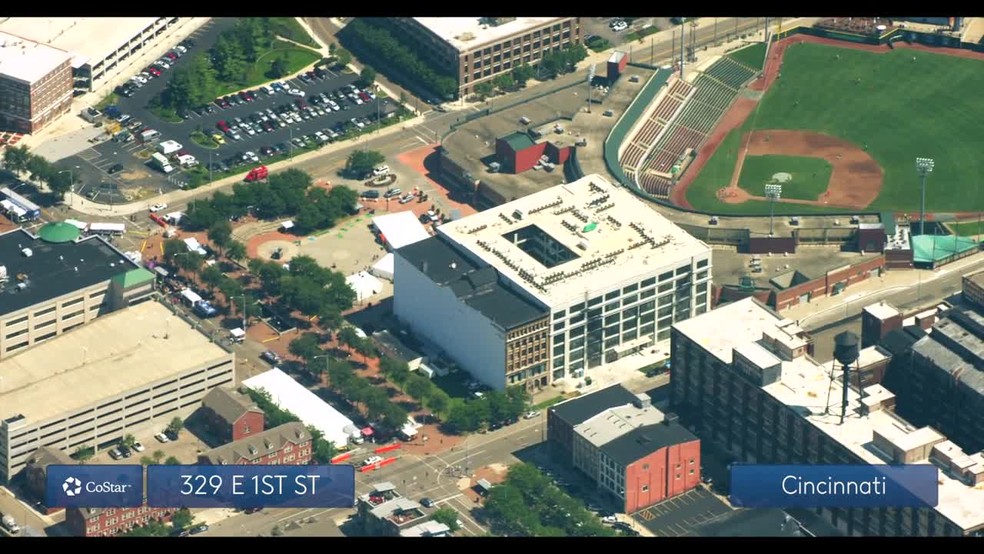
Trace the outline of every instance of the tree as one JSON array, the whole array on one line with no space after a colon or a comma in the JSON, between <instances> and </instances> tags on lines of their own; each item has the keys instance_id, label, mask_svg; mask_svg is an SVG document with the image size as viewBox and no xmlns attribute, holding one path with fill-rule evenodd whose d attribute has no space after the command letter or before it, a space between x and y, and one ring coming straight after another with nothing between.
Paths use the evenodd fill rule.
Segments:
<instances>
[{"instance_id":1,"label":"tree","mask_svg":"<svg viewBox=\"0 0 984 554\"><path fill-rule=\"evenodd\" d=\"M431 519L447 526L452 532L459 530L458 519L458 512L452 508L446 506L434 511L431 515Z\"/></svg>"},{"instance_id":2,"label":"tree","mask_svg":"<svg viewBox=\"0 0 984 554\"><path fill-rule=\"evenodd\" d=\"M336 67L345 67L352 63L352 57L351 53L347 50L343 48L338 48L335 53L335 59Z\"/></svg>"},{"instance_id":3,"label":"tree","mask_svg":"<svg viewBox=\"0 0 984 554\"><path fill-rule=\"evenodd\" d=\"M491 82L493 86L500 90L502 92L508 92L514 89L517 83L511 73L502 73L493 78Z\"/></svg>"},{"instance_id":4,"label":"tree","mask_svg":"<svg viewBox=\"0 0 984 554\"><path fill-rule=\"evenodd\" d=\"M335 448L333 443L323 438L313 440L313 447L312 458L317 462L321 464L329 464L334 456L335 454Z\"/></svg>"},{"instance_id":5,"label":"tree","mask_svg":"<svg viewBox=\"0 0 984 554\"><path fill-rule=\"evenodd\" d=\"M474 92L483 100L490 96L494 93L494 88L491 82L485 81L474 86Z\"/></svg>"},{"instance_id":6,"label":"tree","mask_svg":"<svg viewBox=\"0 0 984 554\"><path fill-rule=\"evenodd\" d=\"M67 171L54 171L48 178L48 186L53 193L61 197L66 193L70 191L73 185L73 176Z\"/></svg>"},{"instance_id":7,"label":"tree","mask_svg":"<svg viewBox=\"0 0 984 554\"><path fill-rule=\"evenodd\" d=\"M214 222L209 228L207 235L208 237L221 251L229 244L232 239L232 227L228 219L223 219Z\"/></svg>"},{"instance_id":8,"label":"tree","mask_svg":"<svg viewBox=\"0 0 984 554\"><path fill-rule=\"evenodd\" d=\"M170 422L168 426L168 430L177 435L184 429L184 424L183 420L179 417L174 417Z\"/></svg>"},{"instance_id":9,"label":"tree","mask_svg":"<svg viewBox=\"0 0 984 554\"><path fill-rule=\"evenodd\" d=\"M444 415L450 406L451 398L447 393L439 388L435 386L426 402L427 408L436 414Z\"/></svg>"},{"instance_id":10,"label":"tree","mask_svg":"<svg viewBox=\"0 0 984 554\"><path fill-rule=\"evenodd\" d=\"M181 461L176 458L177 457L171 456L164 461L165 465L181 465Z\"/></svg>"},{"instance_id":11,"label":"tree","mask_svg":"<svg viewBox=\"0 0 984 554\"><path fill-rule=\"evenodd\" d=\"M286 54L278 56L272 61L268 76L273 79L278 79L283 77L288 74L289 69L288 60Z\"/></svg>"},{"instance_id":12,"label":"tree","mask_svg":"<svg viewBox=\"0 0 984 554\"><path fill-rule=\"evenodd\" d=\"M141 457L140 461L141 465L146 466L155 464L155 460L150 456L145 455Z\"/></svg>"},{"instance_id":13,"label":"tree","mask_svg":"<svg viewBox=\"0 0 984 554\"><path fill-rule=\"evenodd\" d=\"M337 42L331 42L328 47L329 51L329 55L335 55L337 51L338 47L338 46Z\"/></svg>"},{"instance_id":14,"label":"tree","mask_svg":"<svg viewBox=\"0 0 984 554\"><path fill-rule=\"evenodd\" d=\"M94 456L95 452L94 448L90 447L84 447L80 446L75 450L71 456L71 458L83 463L89 460Z\"/></svg>"},{"instance_id":15,"label":"tree","mask_svg":"<svg viewBox=\"0 0 984 554\"><path fill-rule=\"evenodd\" d=\"M41 183L46 183L53 172L50 162L41 156L36 156L32 155L28 161L27 165L27 169L30 174L31 180Z\"/></svg>"},{"instance_id":16,"label":"tree","mask_svg":"<svg viewBox=\"0 0 984 554\"><path fill-rule=\"evenodd\" d=\"M188 508L181 508L176 510L172 516L171 521L173 527L178 530L184 530L190 528L194 523L194 516Z\"/></svg>"},{"instance_id":17,"label":"tree","mask_svg":"<svg viewBox=\"0 0 984 554\"><path fill-rule=\"evenodd\" d=\"M529 64L525 63L514 68L511 73L514 80L519 87L524 87L528 81L534 77L535 71Z\"/></svg>"},{"instance_id":18,"label":"tree","mask_svg":"<svg viewBox=\"0 0 984 554\"><path fill-rule=\"evenodd\" d=\"M434 385L425 377L421 375L413 374L406 380L405 389L406 393L411 397L419 401L424 402L426 401Z\"/></svg>"},{"instance_id":19,"label":"tree","mask_svg":"<svg viewBox=\"0 0 984 554\"><path fill-rule=\"evenodd\" d=\"M7 146L4 150L3 157L3 161L6 168L15 174L22 173L28 169L28 164L32 156L26 145L22 144L18 146Z\"/></svg>"},{"instance_id":20,"label":"tree","mask_svg":"<svg viewBox=\"0 0 984 554\"><path fill-rule=\"evenodd\" d=\"M284 531L282 529L279 525L274 525L271 529L270 534L275 537L284 535Z\"/></svg>"},{"instance_id":21,"label":"tree","mask_svg":"<svg viewBox=\"0 0 984 554\"><path fill-rule=\"evenodd\" d=\"M367 338L359 338L353 346L354 350L358 353L363 356L363 361L367 362L369 357L377 355L376 349L371 339Z\"/></svg>"},{"instance_id":22,"label":"tree","mask_svg":"<svg viewBox=\"0 0 984 554\"><path fill-rule=\"evenodd\" d=\"M309 332L303 334L292 340L289 344L288 349L291 354L306 360L311 360L320 355L323 355L323 351L320 348L318 334Z\"/></svg>"},{"instance_id":23,"label":"tree","mask_svg":"<svg viewBox=\"0 0 984 554\"><path fill-rule=\"evenodd\" d=\"M165 537L170 535L170 530L164 523L156 520L152 520L143 525L134 527L122 534L122 536L133 537Z\"/></svg>"},{"instance_id":24,"label":"tree","mask_svg":"<svg viewBox=\"0 0 984 554\"><path fill-rule=\"evenodd\" d=\"M152 458L155 464L159 464L163 460L164 460L166 455L163 450L157 449L152 454Z\"/></svg>"},{"instance_id":25,"label":"tree","mask_svg":"<svg viewBox=\"0 0 984 554\"><path fill-rule=\"evenodd\" d=\"M232 239L226 247L225 253L227 257L233 260L244 260L247 256L247 250L245 245L241 242Z\"/></svg>"},{"instance_id":26,"label":"tree","mask_svg":"<svg viewBox=\"0 0 984 554\"><path fill-rule=\"evenodd\" d=\"M358 84L361 88L368 88L374 84L377 75L375 70L367 65L363 67L360 73Z\"/></svg>"},{"instance_id":27,"label":"tree","mask_svg":"<svg viewBox=\"0 0 984 554\"><path fill-rule=\"evenodd\" d=\"M172 261L177 254L183 253L188 251L187 245L180 239L174 238L164 240L162 247L165 260Z\"/></svg>"},{"instance_id":28,"label":"tree","mask_svg":"<svg viewBox=\"0 0 984 554\"><path fill-rule=\"evenodd\" d=\"M371 173L372 169L377 165L383 162L385 158L380 152L367 150L356 150L350 154L346 162L345 173L361 178Z\"/></svg>"},{"instance_id":29,"label":"tree","mask_svg":"<svg viewBox=\"0 0 984 554\"><path fill-rule=\"evenodd\" d=\"M355 329L355 328L349 325L345 325L337 332L337 339L340 344L349 348L353 348L360 338Z\"/></svg>"},{"instance_id":30,"label":"tree","mask_svg":"<svg viewBox=\"0 0 984 554\"><path fill-rule=\"evenodd\" d=\"M125 434L120 441L120 445L124 446L128 448L132 448L136 442L136 438L131 434Z\"/></svg>"},{"instance_id":31,"label":"tree","mask_svg":"<svg viewBox=\"0 0 984 554\"><path fill-rule=\"evenodd\" d=\"M206 267L200 272L199 276L204 284L209 287L210 290L214 290L225 278L225 276L216 264Z\"/></svg>"}]
</instances>

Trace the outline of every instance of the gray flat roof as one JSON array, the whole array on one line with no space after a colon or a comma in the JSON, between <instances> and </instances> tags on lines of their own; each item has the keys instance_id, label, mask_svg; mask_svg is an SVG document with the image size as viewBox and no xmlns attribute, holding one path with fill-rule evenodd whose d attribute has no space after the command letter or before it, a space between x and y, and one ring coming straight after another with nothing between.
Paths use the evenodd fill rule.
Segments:
<instances>
[{"instance_id":1,"label":"gray flat roof","mask_svg":"<svg viewBox=\"0 0 984 554\"><path fill-rule=\"evenodd\" d=\"M932 331L912 345L912 350L931 361L937 370L947 373L953 381L961 382L980 396L984 396L984 371L977 370L984 365L984 316L974 311L955 307L932 326Z\"/></svg>"},{"instance_id":2,"label":"gray flat roof","mask_svg":"<svg viewBox=\"0 0 984 554\"><path fill-rule=\"evenodd\" d=\"M0 283L0 316L14 312L91 286L140 267L99 236L92 236L77 242L49 243L21 228L0 235L0 266L5 267L8 280ZM30 249L31 255L27 256L22 252L25 248ZM27 283L24 288L17 287L20 282ZM24 276L24 281L19 280L19 276Z\"/></svg>"},{"instance_id":3,"label":"gray flat roof","mask_svg":"<svg viewBox=\"0 0 984 554\"><path fill-rule=\"evenodd\" d=\"M15 79L30 84L34 83L50 73L60 65L71 59L71 54L60 49L0 31L0 75ZM4 25L0 24L0 30Z\"/></svg>"},{"instance_id":4,"label":"gray flat roof","mask_svg":"<svg viewBox=\"0 0 984 554\"><path fill-rule=\"evenodd\" d=\"M665 423L651 424L636 428L605 444L601 448L602 452L617 463L626 466L664 447L681 444L698 440L690 431L675 421L663 422Z\"/></svg>"},{"instance_id":5,"label":"gray flat roof","mask_svg":"<svg viewBox=\"0 0 984 554\"><path fill-rule=\"evenodd\" d=\"M230 354L161 304L148 301L104 316L0 362L0 420L19 415L35 422L92 405L106 399L139 389L217 360L227 358Z\"/></svg>"},{"instance_id":6,"label":"gray flat roof","mask_svg":"<svg viewBox=\"0 0 984 554\"><path fill-rule=\"evenodd\" d=\"M502 40L512 35L542 27L546 25L568 19L567 17L520 17L498 25L490 25L478 17L416 17L415 20L434 34L460 51L467 51Z\"/></svg>"},{"instance_id":7,"label":"gray flat roof","mask_svg":"<svg viewBox=\"0 0 984 554\"><path fill-rule=\"evenodd\" d=\"M550 408L555 415L572 427L581 424L608 409L633 403L639 400L637 396L620 384L615 384L592 393L561 402Z\"/></svg>"},{"instance_id":8,"label":"gray flat roof","mask_svg":"<svg viewBox=\"0 0 984 554\"><path fill-rule=\"evenodd\" d=\"M439 285L449 287L458 298L502 327L507 329L533 321L548 314L546 308L542 308L520 296L504 286L496 269L488 265L480 266L463 257L446 241L438 236L430 238L399 248L396 252Z\"/></svg>"}]
</instances>

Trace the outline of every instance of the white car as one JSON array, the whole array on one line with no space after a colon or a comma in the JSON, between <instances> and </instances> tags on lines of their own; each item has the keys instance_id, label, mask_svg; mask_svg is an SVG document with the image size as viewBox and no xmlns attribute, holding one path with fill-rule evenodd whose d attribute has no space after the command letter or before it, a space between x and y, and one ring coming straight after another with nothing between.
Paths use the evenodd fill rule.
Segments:
<instances>
[{"instance_id":1,"label":"white car","mask_svg":"<svg viewBox=\"0 0 984 554\"><path fill-rule=\"evenodd\" d=\"M165 203L157 203L150 206L148 210L152 213L155 213L167 209L167 204Z\"/></svg>"},{"instance_id":2,"label":"white car","mask_svg":"<svg viewBox=\"0 0 984 554\"><path fill-rule=\"evenodd\" d=\"M372 456L368 458L363 462L363 466L369 466L377 464L383 461L383 458L379 456Z\"/></svg>"},{"instance_id":3,"label":"white car","mask_svg":"<svg viewBox=\"0 0 984 554\"><path fill-rule=\"evenodd\" d=\"M245 157L248 161L255 162L259 162L259 157L255 153L251 151L248 151L244 153L244 159Z\"/></svg>"},{"instance_id":4,"label":"white car","mask_svg":"<svg viewBox=\"0 0 984 554\"><path fill-rule=\"evenodd\" d=\"M618 21L612 23L611 27L612 31L617 32L622 32L628 28L628 24L624 21Z\"/></svg>"},{"instance_id":5,"label":"white car","mask_svg":"<svg viewBox=\"0 0 984 554\"><path fill-rule=\"evenodd\" d=\"M612 524L618 522L617 516L613 515L609 515L601 518L602 522L605 523Z\"/></svg>"},{"instance_id":6,"label":"white car","mask_svg":"<svg viewBox=\"0 0 984 554\"><path fill-rule=\"evenodd\" d=\"M524 415L524 419L532 419L537 417L541 414L540 413L539 411L529 411Z\"/></svg>"},{"instance_id":7,"label":"white car","mask_svg":"<svg viewBox=\"0 0 984 554\"><path fill-rule=\"evenodd\" d=\"M292 88L288 90L288 94L294 96L299 97L303 97L307 94L306 93L300 89Z\"/></svg>"},{"instance_id":8,"label":"white car","mask_svg":"<svg viewBox=\"0 0 984 554\"><path fill-rule=\"evenodd\" d=\"M132 449L137 452L142 452L146 449L145 448L139 441L135 441L132 446Z\"/></svg>"},{"instance_id":9,"label":"white car","mask_svg":"<svg viewBox=\"0 0 984 554\"><path fill-rule=\"evenodd\" d=\"M162 443L166 443L170 442L170 439L163 433L158 433L153 437L157 440Z\"/></svg>"},{"instance_id":10,"label":"white car","mask_svg":"<svg viewBox=\"0 0 984 554\"><path fill-rule=\"evenodd\" d=\"M389 174L390 171L387 165L383 165L377 167L373 169L373 176L377 177Z\"/></svg>"}]
</instances>

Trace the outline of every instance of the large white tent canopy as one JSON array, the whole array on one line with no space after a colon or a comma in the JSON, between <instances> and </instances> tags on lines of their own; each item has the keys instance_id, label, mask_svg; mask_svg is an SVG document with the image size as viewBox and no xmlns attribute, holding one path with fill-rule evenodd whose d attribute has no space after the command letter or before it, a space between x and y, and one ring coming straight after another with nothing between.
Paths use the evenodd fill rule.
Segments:
<instances>
[{"instance_id":1,"label":"large white tent canopy","mask_svg":"<svg viewBox=\"0 0 984 554\"><path fill-rule=\"evenodd\" d=\"M371 221L383 238L391 251L420 241L429 238L430 234L411 211L406 211L374 217Z\"/></svg>"}]
</instances>

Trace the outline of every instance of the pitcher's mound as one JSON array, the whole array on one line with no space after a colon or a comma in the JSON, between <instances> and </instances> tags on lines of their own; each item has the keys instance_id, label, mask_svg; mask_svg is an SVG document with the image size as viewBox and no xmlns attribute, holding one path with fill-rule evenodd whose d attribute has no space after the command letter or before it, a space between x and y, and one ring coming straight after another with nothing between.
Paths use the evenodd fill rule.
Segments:
<instances>
[{"instance_id":1,"label":"pitcher's mound","mask_svg":"<svg viewBox=\"0 0 984 554\"><path fill-rule=\"evenodd\" d=\"M784 172L780 172L772 175L772 181L775 183L782 184L790 182L792 179L792 174Z\"/></svg>"}]
</instances>

